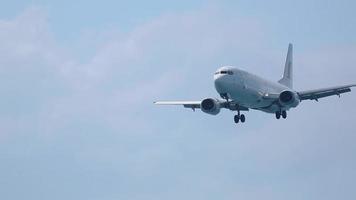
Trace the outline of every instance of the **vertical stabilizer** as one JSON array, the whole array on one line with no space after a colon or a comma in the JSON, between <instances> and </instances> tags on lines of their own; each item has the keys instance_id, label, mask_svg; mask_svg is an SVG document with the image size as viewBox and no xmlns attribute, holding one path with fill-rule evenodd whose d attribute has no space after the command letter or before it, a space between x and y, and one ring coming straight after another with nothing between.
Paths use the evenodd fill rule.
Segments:
<instances>
[{"instance_id":1,"label":"vertical stabilizer","mask_svg":"<svg viewBox=\"0 0 356 200\"><path fill-rule=\"evenodd\" d=\"M293 45L291 44L289 44L287 56L285 64L284 74L282 79L278 81L279 83L284 85L290 88L293 88Z\"/></svg>"}]
</instances>

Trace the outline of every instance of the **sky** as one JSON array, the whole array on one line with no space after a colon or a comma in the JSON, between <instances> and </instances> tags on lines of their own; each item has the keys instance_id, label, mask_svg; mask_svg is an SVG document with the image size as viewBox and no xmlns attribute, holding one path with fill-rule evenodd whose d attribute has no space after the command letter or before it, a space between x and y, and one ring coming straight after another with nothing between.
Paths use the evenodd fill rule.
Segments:
<instances>
[{"instance_id":1,"label":"sky","mask_svg":"<svg viewBox=\"0 0 356 200\"><path fill-rule=\"evenodd\" d=\"M288 120L276 120L274 115L253 111L246 112L246 124L233 124L233 112L224 110L216 117L178 107L160 107L152 105L154 100L200 100L207 97L217 97L213 82L213 74L219 66L233 65L271 80L281 79L288 42L294 43L294 86L297 91L352 83L356 83L356 2L349 0L284 1L280 0L264 1L160 1L58 1L42 0L22 1L5 1L0 9L0 198L8 200L74 199L97 200L218 199L277 200L353 199L356 195L354 184L356 177L356 159L355 92L316 101L305 101L288 113Z\"/></svg>"}]
</instances>

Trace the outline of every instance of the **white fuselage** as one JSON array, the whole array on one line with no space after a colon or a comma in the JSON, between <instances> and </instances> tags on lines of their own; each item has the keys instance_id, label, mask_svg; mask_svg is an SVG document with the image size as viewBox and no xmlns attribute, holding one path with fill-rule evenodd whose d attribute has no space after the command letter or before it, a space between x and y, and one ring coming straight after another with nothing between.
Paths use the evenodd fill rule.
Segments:
<instances>
[{"instance_id":1,"label":"white fuselage","mask_svg":"<svg viewBox=\"0 0 356 200\"><path fill-rule=\"evenodd\" d=\"M214 81L217 92L221 95L227 95L228 98L236 102L240 105L248 108L260 110L270 113L274 113L281 110L287 110L291 107L286 106L282 107L277 103L275 98L269 98L264 95L269 94L279 94L284 91L294 91L294 90L276 82L269 81L257 76L237 68L228 66L218 69L214 76Z\"/></svg>"}]
</instances>

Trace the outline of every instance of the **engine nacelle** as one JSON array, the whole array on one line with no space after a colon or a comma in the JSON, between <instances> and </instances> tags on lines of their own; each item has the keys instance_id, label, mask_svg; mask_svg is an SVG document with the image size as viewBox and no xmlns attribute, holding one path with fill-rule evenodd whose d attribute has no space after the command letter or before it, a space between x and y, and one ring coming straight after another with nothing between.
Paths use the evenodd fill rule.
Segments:
<instances>
[{"instance_id":1,"label":"engine nacelle","mask_svg":"<svg viewBox=\"0 0 356 200\"><path fill-rule=\"evenodd\" d=\"M279 101L280 105L281 105L285 107L296 107L300 102L300 100L297 94L297 93L291 91L285 90L287 91L283 91L279 96Z\"/></svg>"},{"instance_id":2,"label":"engine nacelle","mask_svg":"<svg viewBox=\"0 0 356 200\"><path fill-rule=\"evenodd\" d=\"M220 111L220 102L218 100L211 98L207 98L202 101L200 106L202 111L208 114L215 115L217 115Z\"/></svg>"}]
</instances>

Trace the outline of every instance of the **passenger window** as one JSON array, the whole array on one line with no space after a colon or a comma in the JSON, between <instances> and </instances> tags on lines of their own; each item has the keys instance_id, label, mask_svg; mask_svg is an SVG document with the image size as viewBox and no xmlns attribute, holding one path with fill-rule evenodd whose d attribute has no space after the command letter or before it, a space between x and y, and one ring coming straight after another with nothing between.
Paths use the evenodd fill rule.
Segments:
<instances>
[{"instance_id":1,"label":"passenger window","mask_svg":"<svg viewBox=\"0 0 356 200\"><path fill-rule=\"evenodd\" d=\"M222 71L219 73L223 74L227 74L227 71Z\"/></svg>"}]
</instances>

